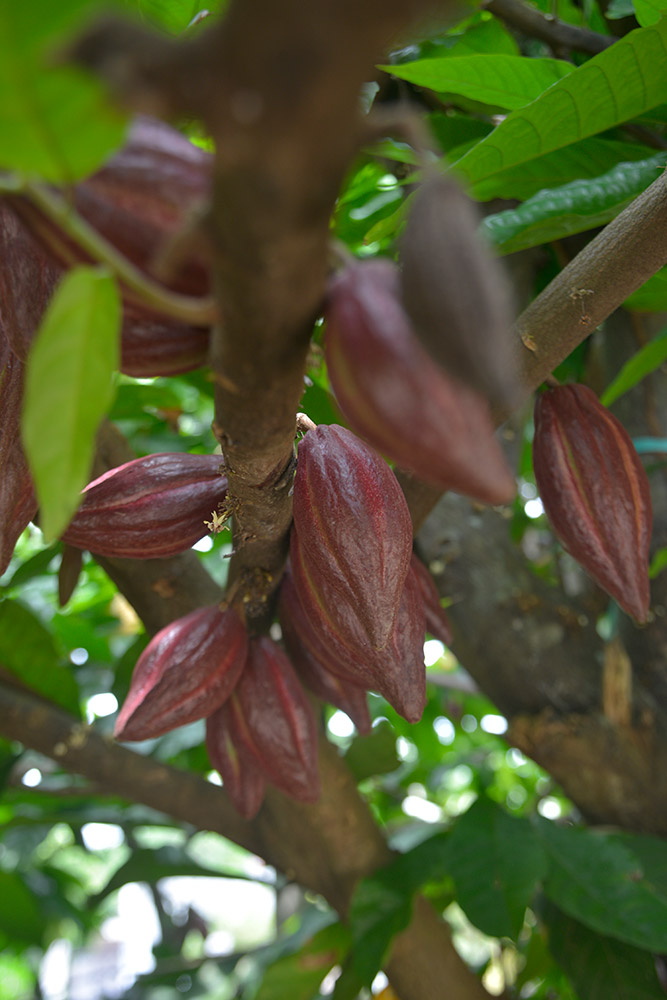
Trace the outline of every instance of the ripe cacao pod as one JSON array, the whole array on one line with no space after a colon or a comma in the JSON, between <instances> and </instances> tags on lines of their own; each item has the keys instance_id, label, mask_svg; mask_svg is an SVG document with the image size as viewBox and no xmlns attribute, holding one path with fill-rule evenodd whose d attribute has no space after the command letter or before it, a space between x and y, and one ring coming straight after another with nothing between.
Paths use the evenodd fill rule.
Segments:
<instances>
[{"instance_id":1,"label":"ripe cacao pod","mask_svg":"<svg viewBox=\"0 0 667 1000\"><path fill-rule=\"evenodd\" d=\"M347 267L332 279L327 296L325 346L327 366L335 396L350 425L382 453L427 483L444 490L450 489L486 503L498 504L510 501L515 492L514 478L496 439L488 405L477 393L443 373L420 346L400 299L400 282L397 268L389 260L368 260Z\"/></svg>"},{"instance_id":2,"label":"ripe cacao pod","mask_svg":"<svg viewBox=\"0 0 667 1000\"><path fill-rule=\"evenodd\" d=\"M293 530L290 545L290 561L295 585L303 615L303 619L295 617L301 639L314 656L332 672L363 687L379 691L407 721L416 722L421 718L425 702L425 675L423 657L423 645L425 629L425 613L418 580L413 570L409 567L399 605L398 615L388 642L379 651L373 648L358 621L352 614L348 614L346 636L342 637L337 626L341 619L341 605L334 612L314 598L311 582L301 560L297 535Z\"/></svg>"},{"instance_id":3,"label":"ripe cacao pod","mask_svg":"<svg viewBox=\"0 0 667 1000\"><path fill-rule=\"evenodd\" d=\"M242 728L237 697L233 693L206 721L206 746L212 766L217 770L223 780L224 788L239 813L246 819L252 819L259 810L266 792L266 780L262 770L254 757L244 746L241 735Z\"/></svg>"},{"instance_id":4,"label":"ripe cacao pod","mask_svg":"<svg viewBox=\"0 0 667 1000\"><path fill-rule=\"evenodd\" d=\"M9 351L6 340L0 332L0 343L5 345L3 350L4 364L0 370L0 576L4 573L13 553L16 541L37 512L37 503L30 474L21 443L20 430L21 403L23 387L23 366L17 357Z\"/></svg>"},{"instance_id":5,"label":"ripe cacao pod","mask_svg":"<svg viewBox=\"0 0 667 1000\"><path fill-rule=\"evenodd\" d=\"M248 636L244 625L234 609L222 610L215 605L197 610L173 622L156 634L139 658L133 674L129 692L117 719L114 734L120 740L137 741L155 737L209 715L229 697L243 669L248 649Z\"/></svg>"},{"instance_id":6,"label":"ripe cacao pod","mask_svg":"<svg viewBox=\"0 0 667 1000\"><path fill-rule=\"evenodd\" d=\"M125 558L157 558L171 556L186 551L207 533L205 522L225 499L227 483L222 473L222 457L213 455L193 455L185 453L159 453L130 461L111 470L89 484L82 493L82 502L62 537L67 543L103 556Z\"/></svg>"},{"instance_id":7,"label":"ripe cacao pod","mask_svg":"<svg viewBox=\"0 0 667 1000\"><path fill-rule=\"evenodd\" d=\"M426 622L426 630L435 638L439 640L445 645L451 645L452 638L449 620L440 603L440 597L432 577L428 569L420 559L413 553L411 565L419 583L421 595L424 603Z\"/></svg>"},{"instance_id":8,"label":"ripe cacao pod","mask_svg":"<svg viewBox=\"0 0 667 1000\"><path fill-rule=\"evenodd\" d=\"M294 491L294 527L315 600L320 600L332 615L340 611L336 624L342 636L356 637L356 625L348 631L350 614L359 622L373 649L383 649L393 630L410 561L412 544L412 524L404 496L392 472L381 457L349 431L336 425L321 425L307 433L299 446Z\"/></svg>"},{"instance_id":9,"label":"ripe cacao pod","mask_svg":"<svg viewBox=\"0 0 667 1000\"><path fill-rule=\"evenodd\" d=\"M648 566L649 547L652 528L652 509L648 479L628 433L588 387L581 385L565 385L548 390L538 397L535 406L535 432L533 444L533 463L538 490L548 518L561 543L592 577L637 621L646 621L650 600Z\"/></svg>"},{"instance_id":10,"label":"ripe cacao pod","mask_svg":"<svg viewBox=\"0 0 667 1000\"><path fill-rule=\"evenodd\" d=\"M287 794L300 801L315 802L321 792L317 762L317 735L315 717L305 694L285 653L268 636L250 640L246 663L234 692L237 729L233 733L234 742L239 754L250 753L270 781Z\"/></svg>"},{"instance_id":11,"label":"ripe cacao pod","mask_svg":"<svg viewBox=\"0 0 667 1000\"><path fill-rule=\"evenodd\" d=\"M312 629L302 609L291 573L288 568L283 577L280 590L279 613L283 638L293 664L301 680L314 694L345 712L352 720L360 733L365 734L371 730L371 720L368 708L366 690L363 686L336 674L316 653L306 642Z\"/></svg>"},{"instance_id":12,"label":"ripe cacao pod","mask_svg":"<svg viewBox=\"0 0 667 1000\"><path fill-rule=\"evenodd\" d=\"M191 371L206 364L209 352L210 332L208 328L198 327L152 315L132 305L124 305L121 335L121 352L120 371L135 378L176 375Z\"/></svg>"},{"instance_id":13,"label":"ripe cacao pod","mask_svg":"<svg viewBox=\"0 0 667 1000\"><path fill-rule=\"evenodd\" d=\"M411 198L410 210L400 243L402 299L416 335L427 352L445 372L483 396L492 405L511 409L517 397L517 378L512 366L512 321L508 284L500 264L477 233L481 218L475 205L452 175L433 174L426 179Z\"/></svg>"}]
</instances>

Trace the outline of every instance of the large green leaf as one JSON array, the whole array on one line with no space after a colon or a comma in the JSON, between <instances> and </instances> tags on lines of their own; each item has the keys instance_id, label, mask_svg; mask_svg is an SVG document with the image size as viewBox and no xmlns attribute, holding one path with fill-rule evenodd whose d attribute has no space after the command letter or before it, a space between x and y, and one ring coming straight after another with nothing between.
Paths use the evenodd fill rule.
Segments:
<instances>
[{"instance_id":1,"label":"large green leaf","mask_svg":"<svg viewBox=\"0 0 667 1000\"><path fill-rule=\"evenodd\" d=\"M667 311L667 266L663 268L623 302L626 308L640 311L657 312Z\"/></svg>"},{"instance_id":2,"label":"large green leaf","mask_svg":"<svg viewBox=\"0 0 667 1000\"><path fill-rule=\"evenodd\" d=\"M63 43L63 35L79 22L81 15L96 6L89 0L64 0L55 4L50 0L33 0L29 3L0 3L0 168L11 169L55 182L68 183L90 174L123 142L127 117L110 104L99 81L72 66L53 66L53 49Z\"/></svg>"},{"instance_id":3,"label":"large green leaf","mask_svg":"<svg viewBox=\"0 0 667 1000\"><path fill-rule=\"evenodd\" d=\"M665 993L658 980L654 959L651 954L608 937L601 936L553 907L549 907L545 915L549 934L549 947L555 957L571 980L580 997L590 1000L606 1000L627 998L633 1000L664 1000Z\"/></svg>"},{"instance_id":4,"label":"large green leaf","mask_svg":"<svg viewBox=\"0 0 667 1000\"><path fill-rule=\"evenodd\" d=\"M665 329L639 350L627 361L618 374L606 389L600 400L604 406L609 406L621 396L632 388L645 377L662 365L667 358L667 329Z\"/></svg>"},{"instance_id":5,"label":"large green leaf","mask_svg":"<svg viewBox=\"0 0 667 1000\"><path fill-rule=\"evenodd\" d=\"M320 930L296 952L281 957L268 967L254 1000L311 1000L317 993L319 985L332 967L340 963L350 944L350 933L341 923L335 923Z\"/></svg>"},{"instance_id":6,"label":"large green leaf","mask_svg":"<svg viewBox=\"0 0 667 1000\"><path fill-rule=\"evenodd\" d=\"M641 26L648 26L657 23L660 19L667 11L667 3L663 0L633 0L633 6L637 20Z\"/></svg>"},{"instance_id":7,"label":"large green leaf","mask_svg":"<svg viewBox=\"0 0 667 1000\"><path fill-rule=\"evenodd\" d=\"M441 92L460 95L486 104L507 109L516 109L526 106L555 83L574 71L572 63L553 59L530 59L513 55L488 53L486 54L418 60L397 66L381 66L386 72L417 85Z\"/></svg>"},{"instance_id":8,"label":"large green leaf","mask_svg":"<svg viewBox=\"0 0 667 1000\"><path fill-rule=\"evenodd\" d=\"M0 871L0 929L14 939L33 944L41 944L44 934L46 923L36 898L16 872Z\"/></svg>"},{"instance_id":9,"label":"large green leaf","mask_svg":"<svg viewBox=\"0 0 667 1000\"><path fill-rule=\"evenodd\" d=\"M638 116L663 102L667 87L667 18L658 24L632 32L555 84L530 104L509 114L487 138L483 139L457 162L457 170L472 184L517 164L524 163Z\"/></svg>"},{"instance_id":10,"label":"large green leaf","mask_svg":"<svg viewBox=\"0 0 667 1000\"><path fill-rule=\"evenodd\" d=\"M113 373L118 364L118 334L120 323L120 299L114 279L100 268L80 267L68 273L59 286L42 321L28 358L22 428L24 445L35 483L40 506L40 525L47 541L51 540L64 530L80 502L79 495L88 478L92 461L95 435L100 421L114 399Z\"/></svg>"},{"instance_id":11,"label":"large green leaf","mask_svg":"<svg viewBox=\"0 0 667 1000\"><path fill-rule=\"evenodd\" d=\"M457 822L450 837L449 849L454 882L457 890L457 901L472 923L485 933L497 937L516 937L522 927L526 908L547 868L547 857L528 821L510 815L489 799L480 798Z\"/></svg>"},{"instance_id":12,"label":"large green leaf","mask_svg":"<svg viewBox=\"0 0 667 1000\"><path fill-rule=\"evenodd\" d=\"M667 893L647 877L638 856L617 840L587 830L562 827L538 817L534 826L550 859L549 873L544 884L545 894L563 911L597 932L646 950L662 951L667 941Z\"/></svg>"},{"instance_id":13,"label":"large green leaf","mask_svg":"<svg viewBox=\"0 0 667 1000\"><path fill-rule=\"evenodd\" d=\"M536 246L605 224L617 215L640 193L656 179L667 161L667 153L659 153L646 160L620 164L601 176L591 180L576 180L557 189L544 189L518 207L488 216L484 219L481 228L487 238L501 253L510 253Z\"/></svg>"},{"instance_id":14,"label":"large green leaf","mask_svg":"<svg viewBox=\"0 0 667 1000\"><path fill-rule=\"evenodd\" d=\"M0 665L19 678L21 682L47 699L64 708L77 717L80 713L78 688L70 670L62 665L50 633L33 613L16 601L4 600L0 602Z\"/></svg>"}]
</instances>

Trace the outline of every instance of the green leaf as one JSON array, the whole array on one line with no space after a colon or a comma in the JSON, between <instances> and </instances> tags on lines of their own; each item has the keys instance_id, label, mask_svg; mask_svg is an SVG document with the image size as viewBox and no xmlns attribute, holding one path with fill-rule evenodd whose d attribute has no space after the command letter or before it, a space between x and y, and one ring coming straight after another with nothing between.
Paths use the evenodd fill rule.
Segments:
<instances>
[{"instance_id":1,"label":"green leaf","mask_svg":"<svg viewBox=\"0 0 667 1000\"><path fill-rule=\"evenodd\" d=\"M510 253L536 246L605 224L617 215L640 193L656 179L667 161L667 153L659 153L644 161L619 164L603 175L591 180L576 180L557 189L544 189L518 207L485 217L480 229L489 240L501 253Z\"/></svg>"},{"instance_id":2,"label":"green leaf","mask_svg":"<svg viewBox=\"0 0 667 1000\"><path fill-rule=\"evenodd\" d=\"M160 27L173 34L180 34L189 27L198 14L202 12L213 14L219 13L226 8L228 0L169 0L125 0L125 5L136 10L150 21ZM207 23L211 22L212 18L207 18Z\"/></svg>"},{"instance_id":3,"label":"green leaf","mask_svg":"<svg viewBox=\"0 0 667 1000\"><path fill-rule=\"evenodd\" d=\"M656 578L659 574L667 568L667 547L663 547L656 552L649 567L649 577L652 579Z\"/></svg>"},{"instance_id":4,"label":"green leaf","mask_svg":"<svg viewBox=\"0 0 667 1000\"><path fill-rule=\"evenodd\" d=\"M424 59L396 66L386 65L379 67L386 72L419 86L428 88L437 92L460 95L490 105L512 110L523 107L533 101L555 83L573 72L575 68L571 63L554 59L531 59L520 56L490 53L477 55Z\"/></svg>"},{"instance_id":5,"label":"green leaf","mask_svg":"<svg viewBox=\"0 0 667 1000\"><path fill-rule=\"evenodd\" d=\"M49 542L66 528L80 501L79 493L88 480L94 449L94 439L100 421L113 401L114 391L112 375L118 364L118 334L120 323L120 300L115 280L102 269L80 266L66 275L55 292L33 343L27 366L22 430L25 449L35 483L40 506L40 527Z\"/></svg>"},{"instance_id":6,"label":"green leaf","mask_svg":"<svg viewBox=\"0 0 667 1000\"><path fill-rule=\"evenodd\" d=\"M291 954L283 956L268 967L254 1000L283 1000L287 997L291 1000L311 1000L316 995L319 985L333 966L339 964L349 948L350 940L350 933L341 923L336 923L322 929L297 951Z\"/></svg>"},{"instance_id":7,"label":"green leaf","mask_svg":"<svg viewBox=\"0 0 667 1000\"><path fill-rule=\"evenodd\" d=\"M660 892L662 896L667 897L667 845L664 839L650 836L631 833L618 833L610 836L611 840L621 843L636 857L640 860L645 877Z\"/></svg>"},{"instance_id":8,"label":"green leaf","mask_svg":"<svg viewBox=\"0 0 667 1000\"><path fill-rule=\"evenodd\" d=\"M528 821L508 814L491 800L480 797L457 822L451 834L449 846L453 877L457 892L457 901L473 924L490 936L516 938L523 925L525 910L547 868L547 857Z\"/></svg>"},{"instance_id":9,"label":"green leaf","mask_svg":"<svg viewBox=\"0 0 667 1000\"><path fill-rule=\"evenodd\" d=\"M647 952L596 933L580 923L570 918L554 907L549 907L545 915L549 933L549 948L570 979L578 994L588 1000L609 1000L613 998L631 998L635 1000L664 1000L665 993L658 980L653 957Z\"/></svg>"},{"instance_id":10,"label":"green leaf","mask_svg":"<svg viewBox=\"0 0 667 1000\"><path fill-rule=\"evenodd\" d=\"M663 0L633 0L634 12L639 24L644 27L656 24L667 10L667 3Z\"/></svg>"},{"instance_id":11,"label":"green leaf","mask_svg":"<svg viewBox=\"0 0 667 1000\"><path fill-rule=\"evenodd\" d=\"M530 104L509 114L487 138L483 139L457 162L456 169L472 184L510 167L528 161L629 120L662 103L667 89L667 19L663 19L658 25L633 31L556 83Z\"/></svg>"},{"instance_id":12,"label":"green leaf","mask_svg":"<svg viewBox=\"0 0 667 1000\"><path fill-rule=\"evenodd\" d=\"M0 604L0 664L18 678L29 688L78 717L80 716L78 687L70 670L62 665L51 635L34 614L15 600L2 600Z\"/></svg>"},{"instance_id":13,"label":"green leaf","mask_svg":"<svg viewBox=\"0 0 667 1000\"><path fill-rule=\"evenodd\" d=\"M367 736L357 736L352 742L345 756L345 760L353 774L357 782L361 781L371 776L388 773L396 769L400 763L396 748L396 736L391 726L387 721L375 726Z\"/></svg>"},{"instance_id":14,"label":"green leaf","mask_svg":"<svg viewBox=\"0 0 667 1000\"><path fill-rule=\"evenodd\" d=\"M562 827L538 817L534 826L550 859L550 870L544 884L544 893L564 912L600 933L646 950L662 951L667 941L667 895L645 877L640 859L623 844L611 838L587 830Z\"/></svg>"},{"instance_id":15,"label":"green leaf","mask_svg":"<svg viewBox=\"0 0 667 1000\"><path fill-rule=\"evenodd\" d=\"M625 308L633 310L651 312L667 311L667 267L663 267L623 303Z\"/></svg>"},{"instance_id":16,"label":"green leaf","mask_svg":"<svg viewBox=\"0 0 667 1000\"><path fill-rule=\"evenodd\" d=\"M600 401L605 406L609 406L667 360L667 329L661 332L632 356L626 363L604 392Z\"/></svg>"},{"instance_id":17,"label":"green leaf","mask_svg":"<svg viewBox=\"0 0 667 1000\"><path fill-rule=\"evenodd\" d=\"M608 171L613 165L645 159L656 154L650 148L641 145L600 138L593 136L533 159L521 165L498 171L488 178L473 184L469 190L471 196L481 201L497 198L517 199L524 201L546 188L555 188L577 179L594 178Z\"/></svg>"},{"instance_id":18,"label":"green leaf","mask_svg":"<svg viewBox=\"0 0 667 1000\"><path fill-rule=\"evenodd\" d=\"M17 873L0 871L0 929L14 939L33 944L41 944L46 927L46 922L41 912L37 899L24 883Z\"/></svg>"},{"instance_id":19,"label":"green leaf","mask_svg":"<svg viewBox=\"0 0 667 1000\"><path fill-rule=\"evenodd\" d=\"M110 104L99 81L73 66L53 65L53 51L64 44L64 39L81 20L81 15L96 6L88 0L70 0L55 4L48 0L31 0L30 4L10 3L0 4L0 166L55 182L70 183L91 173L122 143L126 128L126 116Z\"/></svg>"},{"instance_id":20,"label":"green leaf","mask_svg":"<svg viewBox=\"0 0 667 1000\"><path fill-rule=\"evenodd\" d=\"M0 955L0 1000L15 1000L22 997L27 998L35 995L33 991L36 977L28 961L21 957L8 954Z\"/></svg>"}]
</instances>

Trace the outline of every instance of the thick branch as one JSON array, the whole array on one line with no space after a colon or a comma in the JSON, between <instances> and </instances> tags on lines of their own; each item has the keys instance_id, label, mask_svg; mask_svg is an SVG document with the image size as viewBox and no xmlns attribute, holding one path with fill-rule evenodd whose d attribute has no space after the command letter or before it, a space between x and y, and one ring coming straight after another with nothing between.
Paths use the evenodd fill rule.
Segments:
<instances>
[{"instance_id":1,"label":"thick branch","mask_svg":"<svg viewBox=\"0 0 667 1000\"><path fill-rule=\"evenodd\" d=\"M532 37L538 38L555 47L562 47L593 54L597 54L611 45L617 39L604 36L596 32L561 21L552 16L543 14L535 8L518 0L491 0L483 5L488 10L511 26Z\"/></svg>"}]
</instances>

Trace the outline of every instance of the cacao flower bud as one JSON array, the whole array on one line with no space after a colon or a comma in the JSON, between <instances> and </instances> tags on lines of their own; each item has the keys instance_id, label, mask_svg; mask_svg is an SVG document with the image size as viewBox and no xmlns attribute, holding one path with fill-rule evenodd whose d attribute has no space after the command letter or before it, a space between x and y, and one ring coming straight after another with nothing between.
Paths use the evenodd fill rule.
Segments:
<instances>
[{"instance_id":1,"label":"cacao flower bud","mask_svg":"<svg viewBox=\"0 0 667 1000\"><path fill-rule=\"evenodd\" d=\"M246 819L252 819L260 809L266 790L266 780L262 770L251 753L244 748L242 739L239 735L242 730L240 711L236 697L232 694L206 721L206 746L212 766L216 769L222 778L225 790L239 813Z\"/></svg>"},{"instance_id":2,"label":"cacao flower bud","mask_svg":"<svg viewBox=\"0 0 667 1000\"><path fill-rule=\"evenodd\" d=\"M27 462L21 445L20 428L21 403L23 387L23 365L15 355L10 352L0 330L0 343L5 345L2 353L5 359L4 365L0 370L0 576L6 571L18 538L37 512L37 503Z\"/></svg>"},{"instance_id":3,"label":"cacao flower bud","mask_svg":"<svg viewBox=\"0 0 667 1000\"><path fill-rule=\"evenodd\" d=\"M62 537L67 543L103 556L123 558L156 558L172 556L187 550L207 533L206 522L226 496L226 480L222 473L221 456L180 453L161 453L133 460L109 471L90 483L83 491L81 505Z\"/></svg>"},{"instance_id":4,"label":"cacao flower bud","mask_svg":"<svg viewBox=\"0 0 667 1000\"><path fill-rule=\"evenodd\" d=\"M588 387L576 384L549 389L537 398L535 409L535 432L533 444L533 461L536 481L545 511L554 531L566 549L617 603L639 622L646 621L650 600L648 566L649 547L652 528L652 509L648 479L628 433Z\"/></svg>"},{"instance_id":5,"label":"cacao flower bud","mask_svg":"<svg viewBox=\"0 0 667 1000\"><path fill-rule=\"evenodd\" d=\"M297 535L292 531L290 547L290 560L295 585L303 615L293 617L301 639L314 656L332 672L361 686L379 691L407 721L416 722L421 716L425 702L425 677L423 657L425 614L418 581L413 570L409 568L401 597L397 618L388 642L381 650L374 650L355 616L348 610L346 636L342 638L338 625L342 619L342 604L333 611L314 598L311 581L303 567Z\"/></svg>"},{"instance_id":6,"label":"cacao flower bud","mask_svg":"<svg viewBox=\"0 0 667 1000\"><path fill-rule=\"evenodd\" d=\"M197 610L173 622L156 634L139 658L133 674L129 692L117 719L114 734L119 740L138 741L153 738L209 715L229 697L243 669L248 647L248 636L244 625L234 609L223 611L215 605Z\"/></svg>"},{"instance_id":7,"label":"cacao flower bud","mask_svg":"<svg viewBox=\"0 0 667 1000\"><path fill-rule=\"evenodd\" d=\"M443 490L451 489L486 503L498 504L510 501L515 492L514 478L496 438L488 405L478 394L441 371L419 344L400 300L400 282L397 268L389 260L367 260L348 267L335 276L329 287L325 341L327 367L336 398L348 422L377 449L422 480Z\"/></svg>"},{"instance_id":8,"label":"cacao flower bud","mask_svg":"<svg viewBox=\"0 0 667 1000\"><path fill-rule=\"evenodd\" d=\"M426 621L426 630L434 637L447 646L451 645L452 638L450 623L445 611L440 604L440 597L432 577L428 569L420 559L413 553L411 565L420 586L420 590L424 605Z\"/></svg>"},{"instance_id":9,"label":"cacao flower bud","mask_svg":"<svg viewBox=\"0 0 667 1000\"><path fill-rule=\"evenodd\" d=\"M451 376L480 394L493 406L511 408L517 396L517 379L511 363L512 355L511 333L512 321L508 284L500 264L477 233L480 220L479 212L455 178L437 173L428 177L413 195L407 222L400 243L402 298L417 337L435 362Z\"/></svg>"},{"instance_id":10,"label":"cacao flower bud","mask_svg":"<svg viewBox=\"0 0 667 1000\"><path fill-rule=\"evenodd\" d=\"M302 681L314 694L345 712L354 723L358 731L363 734L370 732L371 724L365 687L334 673L307 644L307 636L312 630L301 607L291 573L288 569L281 582L279 612L283 638L293 664Z\"/></svg>"},{"instance_id":11,"label":"cacao flower bud","mask_svg":"<svg viewBox=\"0 0 667 1000\"><path fill-rule=\"evenodd\" d=\"M376 453L349 431L336 425L321 425L307 433L299 446L294 491L294 529L299 541L302 559L309 575L314 597L335 615L337 606L342 610L336 624L342 635L356 635L356 628L346 634L349 612L359 621L373 648L380 649L385 646L393 629L410 560L412 544L412 524L404 496L393 473Z\"/></svg>"},{"instance_id":12,"label":"cacao flower bud","mask_svg":"<svg viewBox=\"0 0 667 1000\"><path fill-rule=\"evenodd\" d=\"M285 653L268 636L250 640L247 661L234 692L237 729L233 733L234 743L240 755L246 752L251 754L270 781L287 794L300 801L315 802L321 793L317 761L317 735L315 717L305 694Z\"/></svg>"}]
</instances>

